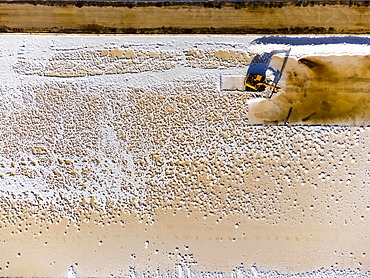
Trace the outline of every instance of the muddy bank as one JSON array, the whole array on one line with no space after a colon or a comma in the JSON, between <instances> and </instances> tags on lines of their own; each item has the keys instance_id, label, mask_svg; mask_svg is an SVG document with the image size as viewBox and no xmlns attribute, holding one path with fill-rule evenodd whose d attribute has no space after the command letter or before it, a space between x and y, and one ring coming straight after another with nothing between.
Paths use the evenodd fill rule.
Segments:
<instances>
[{"instance_id":1,"label":"muddy bank","mask_svg":"<svg viewBox=\"0 0 370 278\"><path fill-rule=\"evenodd\" d=\"M126 3L118 2L40 2L9 2L0 4L0 32L42 32L65 33L116 33L139 34L240 34L267 33L296 34L315 33L319 34L332 33L366 33L370 31L370 24L364 19L369 16L370 12L367 7L368 2L356 2L356 6L351 2L284 2L216 2L212 3L190 2L155 3L151 2L130 2Z\"/></svg>"}]
</instances>

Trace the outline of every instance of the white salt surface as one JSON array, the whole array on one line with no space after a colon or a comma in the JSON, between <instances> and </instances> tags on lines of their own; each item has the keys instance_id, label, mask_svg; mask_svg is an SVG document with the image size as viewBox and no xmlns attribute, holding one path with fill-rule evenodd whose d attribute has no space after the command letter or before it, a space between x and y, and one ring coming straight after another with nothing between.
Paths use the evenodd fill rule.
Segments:
<instances>
[{"instance_id":1,"label":"white salt surface","mask_svg":"<svg viewBox=\"0 0 370 278\"><path fill-rule=\"evenodd\" d=\"M248 113L248 102L256 104L255 98L265 96L246 92L221 90L221 77L227 75L244 76L257 55L283 60L287 52L293 61L308 57L366 56L370 54L370 39L365 36L142 36L82 36L22 35L0 36L0 209L4 225L2 232L21 219L35 218L54 223L56 217L61 216L80 225L82 221L91 221L86 211L92 211L104 220L97 221L104 231L95 238L100 251L91 248L92 233L68 238L67 229L56 235L55 245L61 235L65 242L58 247L72 258L61 262L47 261L48 269L67 270L63 275L104 276L122 273L122 264L140 269L160 261L159 256L166 257L172 264L179 263L180 269L176 275L184 277L230 275L237 277L268 277L280 274L252 268L254 262L266 269L278 269L308 277L333 276L343 275L330 268L346 269L348 275L366 275L369 270L367 227L369 223L369 146L370 130L367 125L337 126L332 125L252 126ZM130 215L146 228L131 229L125 236L144 248L145 237L151 234L153 241L164 236L171 239L153 244L144 252L138 246L131 247L117 231L110 239L108 229L114 229L112 211ZM20 269L35 258L24 254L33 250L25 241L22 253L4 241L5 259L0 261L1 275L23 275ZM99 260L75 264L86 257L80 253L67 253L79 244L99 254ZM177 255L165 247L179 250L177 235L182 233L181 239L191 242L190 252ZM60 253L57 248L47 252L43 242L42 247L36 247L38 256L46 256L45 261ZM20 226L14 229L14 244L27 236ZM289 77L283 75L281 85L299 90L298 83L288 84ZM170 212L183 226L161 219ZM36 271L31 276L52 276L48 270ZM157 231L156 221L168 229L168 234ZM7 265L8 257L18 253L23 255ZM330 101L320 103L323 109L330 110ZM189 270L181 262L192 262ZM247 271L239 267L242 260ZM216 273L221 268L230 272ZM219 248L228 252L229 257L221 252ZM323 266L323 271L311 272Z\"/></svg>"}]
</instances>

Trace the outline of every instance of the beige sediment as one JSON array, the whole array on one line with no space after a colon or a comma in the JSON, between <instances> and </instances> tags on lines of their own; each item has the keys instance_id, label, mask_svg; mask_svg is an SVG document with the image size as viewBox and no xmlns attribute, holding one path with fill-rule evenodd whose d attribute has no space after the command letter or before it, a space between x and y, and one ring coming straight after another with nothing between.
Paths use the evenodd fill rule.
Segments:
<instances>
[{"instance_id":1,"label":"beige sediment","mask_svg":"<svg viewBox=\"0 0 370 278\"><path fill-rule=\"evenodd\" d=\"M2 240L1 242L2 258L0 262L1 276L58 276L65 275L71 265L80 276L92 276L127 275L131 266L139 272L146 270L153 274L156 270L175 272L177 263L186 262L196 271L219 271L230 272L232 267L243 266L247 268L256 265L265 270L276 269L284 273L311 271L324 266L342 269L359 267L360 262L363 270L369 270L369 229L366 225L358 226L338 224L333 225L313 223L294 225L288 222L277 225L271 225L236 215L226 217L220 222L216 222L216 217L203 218L202 214L195 213L189 216L181 211L175 215L171 213L160 213L153 225L148 225L129 215L123 215L108 224L99 224L97 214L92 213L90 223L83 222L77 225L62 219L58 224L28 222L27 231L17 232L14 225L1 229Z\"/></svg>"}]
</instances>

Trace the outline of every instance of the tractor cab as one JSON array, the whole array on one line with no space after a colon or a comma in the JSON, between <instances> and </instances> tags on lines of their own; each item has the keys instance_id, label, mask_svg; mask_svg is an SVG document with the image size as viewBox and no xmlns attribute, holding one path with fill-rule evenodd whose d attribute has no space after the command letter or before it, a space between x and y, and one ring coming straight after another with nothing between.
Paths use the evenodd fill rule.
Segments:
<instances>
[{"instance_id":1,"label":"tractor cab","mask_svg":"<svg viewBox=\"0 0 370 278\"><path fill-rule=\"evenodd\" d=\"M271 84L265 82L266 77L258 74L248 73L244 80L244 86L245 84L247 90L254 91L262 92L263 91L268 87L272 88L272 92L271 95L281 90L281 88Z\"/></svg>"}]
</instances>

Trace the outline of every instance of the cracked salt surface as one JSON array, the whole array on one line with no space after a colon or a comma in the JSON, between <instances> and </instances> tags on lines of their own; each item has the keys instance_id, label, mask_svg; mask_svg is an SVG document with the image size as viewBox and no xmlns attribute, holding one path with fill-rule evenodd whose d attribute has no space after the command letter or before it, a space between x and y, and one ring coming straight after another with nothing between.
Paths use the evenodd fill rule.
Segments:
<instances>
[{"instance_id":1,"label":"cracked salt surface","mask_svg":"<svg viewBox=\"0 0 370 278\"><path fill-rule=\"evenodd\" d=\"M70 274L79 276L138 275L156 276L157 271L175 276L206 276L267 277L276 276L299 277L369 275L368 224L370 213L369 193L370 131L368 126L293 125L252 126L247 102L254 96L246 91L221 91L221 75L244 75L256 56L289 49L289 58L297 64L302 57L320 59L352 55L366 60L370 51L368 38L364 36L259 37L255 36L98 36L0 35L0 115L0 232L4 251L0 263L1 276L57 276ZM289 87L289 78L282 77L282 85ZM285 56L277 54L272 59L279 61ZM287 64L287 73L293 69ZM328 109L329 102L323 108Z\"/></svg>"}]
</instances>

